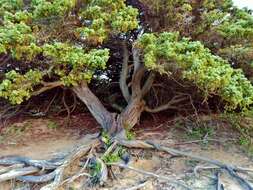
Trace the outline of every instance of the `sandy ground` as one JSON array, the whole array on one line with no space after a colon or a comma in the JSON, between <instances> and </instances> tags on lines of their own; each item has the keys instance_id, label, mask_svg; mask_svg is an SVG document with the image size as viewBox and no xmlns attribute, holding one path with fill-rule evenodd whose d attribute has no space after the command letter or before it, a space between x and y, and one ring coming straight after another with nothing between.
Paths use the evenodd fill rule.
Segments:
<instances>
[{"instance_id":1,"label":"sandy ground","mask_svg":"<svg viewBox=\"0 0 253 190\"><path fill-rule=\"evenodd\" d=\"M30 119L21 122L12 124L8 129L4 130L0 136L0 147L1 149L0 156L15 155L19 155L31 157L35 159L43 159L50 158L53 154L65 151L76 145L84 142L84 138L86 134L97 132L97 127L89 122L86 126L84 122L81 127L62 127L60 122L47 119ZM237 136L233 132L223 129L216 131L212 137L216 141L208 141L208 143L196 142L188 139L185 135L185 131L165 125L153 126L144 130L139 127L136 130L136 138L144 139L147 138L155 140L162 144L182 150L192 152L195 154L205 156L209 158L219 160L225 163L232 164L253 169L253 162L251 158L246 155L233 139ZM193 189L200 190L216 190L215 184L214 173L212 170L199 170L198 176L194 175L194 168L211 166L203 162L199 162L183 157L176 157L160 152L147 150L130 150L131 156L130 165L141 170L150 171L157 174L180 180ZM171 183L158 179L154 179L136 172L127 170L122 170L113 166L112 170L117 178L113 180L111 179L102 187L96 187L92 189L114 190L129 189L136 189L157 190L155 189L167 190L182 189ZM221 180L226 190L243 190L237 182L229 177L224 171L221 175ZM0 190L16 190L21 184L15 181L5 182L0 184ZM88 189L81 187L79 181L64 189L74 190L77 189ZM31 185L26 189L39 189L40 186ZM136 188L139 184L141 188Z\"/></svg>"}]
</instances>

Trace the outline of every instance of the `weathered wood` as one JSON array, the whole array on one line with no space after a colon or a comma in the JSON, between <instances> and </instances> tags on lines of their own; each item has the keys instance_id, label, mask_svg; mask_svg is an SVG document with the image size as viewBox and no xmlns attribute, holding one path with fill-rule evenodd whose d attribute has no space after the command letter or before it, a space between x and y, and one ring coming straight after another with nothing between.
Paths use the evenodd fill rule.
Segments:
<instances>
[{"instance_id":1,"label":"weathered wood","mask_svg":"<svg viewBox=\"0 0 253 190\"><path fill-rule=\"evenodd\" d=\"M120 88L123 96L127 102L130 100L130 95L127 83L128 69L129 53L127 47L127 42L125 41L123 42L122 43L123 55L122 70L121 68L120 78L119 85L120 83Z\"/></svg>"},{"instance_id":2,"label":"weathered wood","mask_svg":"<svg viewBox=\"0 0 253 190\"><path fill-rule=\"evenodd\" d=\"M0 169L0 174L6 173L14 169L23 168L24 166L24 164L16 164L9 166L2 169Z\"/></svg>"},{"instance_id":3,"label":"weathered wood","mask_svg":"<svg viewBox=\"0 0 253 190\"><path fill-rule=\"evenodd\" d=\"M83 145L73 150L65 159L61 166L58 167L55 171L55 177L53 182L52 183L45 186L40 189L42 190L56 190L61 186L63 181L64 173L67 167L76 160L80 158L86 154L87 154L91 147L99 143L97 138L87 145Z\"/></svg>"},{"instance_id":4,"label":"weathered wood","mask_svg":"<svg viewBox=\"0 0 253 190\"><path fill-rule=\"evenodd\" d=\"M243 168L224 163L218 160L209 159L209 158L201 156L186 152L175 149L160 145L154 142L148 141L134 140L136 141L128 141L120 139L117 139L118 144L131 148L146 148L157 149L157 150L166 152L170 154L183 156L191 158L199 161L203 161L214 165L219 167L220 168L225 170L232 177L246 190L253 190L253 186L246 180L239 176L236 172L241 171L247 171L247 169L243 170Z\"/></svg>"},{"instance_id":5,"label":"weathered wood","mask_svg":"<svg viewBox=\"0 0 253 190\"><path fill-rule=\"evenodd\" d=\"M113 114L108 111L101 102L94 94L89 88L86 83L83 82L83 83L77 86L73 87L73 90L80 99L83 103L84 102L87 107L93 116L96 120L101 126L105 131L110 131L110 129L115 119Z\"/></svg>"},{"instance_id":6,"label":"weathered wood","mask_svg":"<svg viewBox=\"0 0 253 190\"><path fill-rule=\"evenodd\" d=\"M52 172L51 173L37 176L23 176L17 177L17 180L30 183L43 183L53 180L55 178L56 172L54 171Z\"/></svg>"},{"instance_id":7,"label":"weathered wood","mask_svg":"<svg viewBox=\"0 0 253 190\"><path fill-rule=\"evenodd\" d=\"M1 175L0 176L0 182L6 181L12 179L17 178L17 177L26 175L38 172L40 171L40 169L36 167L31 166L29 167L21 168L12 170L7 173L5 173Z\"/></svg>"}]
</instances>

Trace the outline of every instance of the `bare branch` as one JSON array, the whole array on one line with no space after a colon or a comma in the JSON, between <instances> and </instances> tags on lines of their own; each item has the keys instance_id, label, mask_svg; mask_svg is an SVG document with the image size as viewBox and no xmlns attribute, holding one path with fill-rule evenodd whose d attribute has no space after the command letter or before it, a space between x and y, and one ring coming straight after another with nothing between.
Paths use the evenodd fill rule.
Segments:
<instances>
[{"instance_id":1,"label":"bare branch","mask_svg":"<svg viewBox=\"0 0 253 190\"><path fill-rule=\"evenodd\" d=\"M42 190L55 190L59 188L62 184L63 179L64 175L64 173L67 167L76 160L80 158L89 152L89 151L94 144L98 144L98 142L99 141L95 140L94 141L90 143L87 145L83 145L72 151L74 152L70 153L64 161L62 165L58 167L55 171L56 174L53 182L52 183L45 186L40 189Z\"/></svg>"},{"instance_id":2,"label":"bare branch","mask_svg":"<svg viewBox=\"0 0 253 190\"><path fill-rule=\"evenodd\" d=\"M142 88L142 97L146 95L148 93L152 86L155 78L155 74L154 73L150 73L145 83Z\"/></svg>"},{"instance_id":3,"label":"bare branch","mask_svg":"<svg viewBox=\"0 0 253 190\"><path fill-rule=\"evenodd\" d=\"M132 98L139 96L141 96L141 81L144 75L145 71L145 67L141 65L142 66L139 66L138 70L133 74L131 83L132 91Z\"/></svg>"},{"instance_id":4,"label":"bare branch","mask_svg":"<svg viewBox=\"0 0 253 190\"><path fill-rule=\"evenodd\" d=\"M141 65L140 60L140 50L137 48L133 47L132 49L132 53L134 65L134 74L138 71Z\"/></svg>"},{"instance_id":5,"label":"bare branch","mask_svg":"<svg viewBox=\"0 0 253 190\"><path fill-rule=\"evenodd\" d=\"M146 182L143 182L139 184L129 188L123 190L134 190L143 189L148 183L148 181L144 181Z\"/></svg>"},{"instance_id":6,"label":"bare branch","mask_svg":"<svg viewBox=\"0 0 253 190\"><path fill-rule=\"evenodd\" d=\"M123 95L123 96L127 102L129 101L130 97L130 95L127 83L128 69L128 67L129 55L126 41L125 40L122 44L123 52L123 58L122 69L120 75L120 88Z\"/></svg>"},{"instance_id":7,"label":"bare branch","mask_svg":"<svg viewBox=\"0 0 253 190\"><path fill-rule=\"evenodd\" d=\"M8 172L9 173L5 173L1 175L0 176L0 182L1 182L15 178L21 176L30 174L38 172L40 169L36 167L32 166L29 167L21 168L19 168L15 169Z\"/></svg>"},{"instance_id":8,"label":"bare branch","mask_svg":"<svg viewBox=\"0 0 253 190\"><path fill-rule=\"evenodd\" d=\"M2 169L0 169L0 174L6 173L14 169L22 168L26 165L24 164L20 163L22 164L15 164Z\"/></svg>"},{"instance_id":9,"label":"bare branch","mask_svg":"<svg viewBox=\"0 0 253 190\"><path fill-rule=\"evenodd\" d=\"M117 139L119 144L121 144L123 146L134 148L146 148L157 149L157 150L166 152L173 155L179 155L191 158L195 160L202 161L206 162L219 167L222 169L223 169L228 172L229 175L233 178L246 190L252 190L253 188L251 184L246 180L239 176L236 172L237 172L243 169L243 168L235 166L230 164L226 164L218 160L209 159L209 158L201 156L175 149L160 145L154 142L148 141L142 141L138 140L132 141L127 141L119 139Z\"/></svg>"},{"instance_id":10,"label":"bare branch","mask_svg":"<svg viewBox=\"0 0 253 190\"><path fill-rule=\"evenodd\" d=\"M58 81L54 82L42 82L43 87L38 90L33 92L32 95L32 96L36 96L44 92L57 87L62 86L63 86L63 83L61 81Z\"/></svg>"},{"instance_id":11,"label":"bare branch","mask_svg":"<svg viewBox=\"0 0 253 190\"><path fill-rule=\"evenodd\" d=\"M185 184L180 182L175 179L174 179L164 176L159 175L152 172L147 171L140 169L134 168L134 167L123 164L117 163L109 163L106 165L116 166L126 169L134 171L140 173L144 175L150 176L155 178L165 180L169 182L180 186L185 188L186 189L191 190L191 188L190 188Z\"/></svg>"},{"instance_id":12,"label":"bare branch","mask_svg":"<svg viewBox=\"0 0 253 190\"><path fill-rule=\"evenodd\" d=\"M188 99L187 97L176 96L166 104L164 104L152 109L153 108L149 108L148 106L145 107L145 111L152 113L157 113L161 111L163 111L169 109L178 109L178 106L173 106L173 105L182 101L184 101Z\"/></svg>"}]
</instances>

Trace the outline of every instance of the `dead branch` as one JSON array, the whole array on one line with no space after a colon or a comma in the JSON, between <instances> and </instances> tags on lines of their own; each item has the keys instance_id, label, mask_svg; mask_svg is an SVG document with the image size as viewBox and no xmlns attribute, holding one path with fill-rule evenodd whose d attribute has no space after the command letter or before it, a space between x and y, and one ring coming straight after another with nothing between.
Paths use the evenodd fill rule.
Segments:
<instances>
[{"instance_id":1,"label":"dead branch","mask_svg":"<svg viewBox=\"0 0 253 190\"><path fill-rule=\"evenodd\" d=\"M76 160L80 158L86 154L87 154L89 150L90 150L93 145L98 143L98 140L96 140L94 141L88 145L83 145L79 147L78 148L73 150L72 153L70 153L64 161L62 165L60 166L55 170L56 174L53 182L52 183L45 186L40 189L42 190L56 190L61 186L63 179L64 175L63 177L65 171L68 166Z\"/></svg>"},{"instance_id":2,"label":"dead branch","mask_svg":"<svg viewBox=\"0 0 253 190\"><path fill-rule=\"evenodd\" d=\"M199 161L203 161L214 165L219 167L219 168L223 169L232 177L246 190L253 190L253 188L251 184L246 180L239 176L236 172L240 172L240 170L242 170L246 171L247 169L223 163L219 161L196 155L182 151L166 147L150 141L139 141L141 140L135 141L123 141L119 139L117 139L119 144L120 144L127 147L136 148L146 148L157 149L157 150L166 152L170 154L177 155L179 155L191 158Z\"/></svg>"},{"instance_id":3,"label":"dead branch","mask_svg":"<svg viewBox=\"0 0 253 190\"><path fill-rule=\"evenodd\" d=\"M145 111L152 113L156 113L169 109L179 109L177 108L179 107L174 105L180 102L184 101L188 99L187 97L182 97L179 95L174 97L173 96L172 100L171 100L167 103L159 106L155 108L150 108L147 106L145 106Z\"/></svg>"},{"instance_id":4,"label":"dead branch","mask_svg":"<svg viewBox=\"0 0 253 190\"><path fill-rule=\"evenodd\" d=\"M86 169L88 165L91 158L92 158L93 150L96 145L93 145L91 148L91 149L87 157L87 159L84 165L80 170L78 173L71 177L65 180L61 183L61 186L65 184L66 183L71 183L80 177L84 176L91 177L91 175L83 171L87 170Z\"/></svg>"},{"instance_id":5,"label":"dead branch","mask_svg":"<svg viewBox=\"0 0 253 190\"><path fill-rule=\"evenodd\" d=\"M63 92L62 101L64 106L67 111L67 124L66 122L67 128L69 126L70 122L71 111L70 108L66 102L66 91L64 88Z\"/></svg>"},{"instance_id":6,"label":"dead branch","mask_svg":"<svg viewBox=\"0 0 253 190\"><path fill-rule=\"evenodd\" d=\"M185 142L181 142L172 144L169 145L171 146L184 145L188 144L201 143L209 142L224 143L230 141L236 141L236 139L226 139L222 140L209 138L203 138L205 139L197 140L189 141Z\"/></svg>"},{"instance_id":7,"label":"dead branch","mask_svg":"<svg viewBox=\"0 0 253 190\"><path fill-rule=\"evenodd\" d=\"M57 91L47 106L44 112L46 114L47 114L50 108L58 94L58 93Z\"/></svg>"},{"instance_id":8,"label":"dead branch","mask_svg":"<svg viewBox=\"0 0 253 190\"><path fill-rule=\"evenodd\" d=\"M31 176L27 175L25 176L21 176L17 177L17 180L30 183L43 183L53 180L55 178L56 172L55 171L51 172L52 173L36 176Z\"/></svg>"},{"instance_id":9,"label":"dead branch","mask_svg":"<svg viewBox=\"0 0 253 190\"><path fill-rule=\"evenodd\" d=\"M150 90L154 82L155 78L155 74L154 73L150 73L148 77L141 90L142 91L141 94L142 92L142 97L144 97Z\"/></svg>"},{"instance_id":10,"label":"dead branch","mask_svg":"<svg viewBox=\"0 0 253 190\"><path fill-rule=\"evenodd\" d=\"M188 186L183 183L182 183L175 179L169 178L165 176L163 176L150 172L146 171L141 169L141 170L124 164L116 163L108 163L107 165L113 166L117 166L122 168L131 170L141 174L153 177L158 179L165 180L174 184L184 187L186 189L190 190L192 189L188 187Z\"/></svg>"},{"instance_id":11,"label":"dead branch","mask_svg":"<svg viewBox=\"0 0 253 190\"><path fill-rule=\"evenodd\" d=\"M61 81L57 81L55 82L42 82L43 87L38 90L33 92L32 95L32 96L36 96L44 92L57 87L63 86L63 83Z\"/></svg>"},{"instance_id":12,"label":"dead branch","mask_svg":"<svg viewBox=\"0 0 253 190\"><path fill-rule=\"evenodd\" d=\"M216 190L224 190L224 187L222 183L221 182L220 176L220 172L217 172L216 175Z\"/></svg>"},{"instance_id":13,"label":"dead branch","mask_svg":"<svg viewBox=\"0 0 253 190\"><path fill-rule=\"evenodd\" d=\"M4 168L0 170L0 174L6 173L14 169L22 168L26 165L22 164L15 164Z\"/></svg>"},{"instance_id":14,"label":"dead branch","mask_svg":"<svg viewBox=\"0 0 253 190\"><path fill-rule=\"evenodd\" d=\"M0 159L0 165L8 165L23 164L39 168L45 170L45 169L48 170L54 169L60 166L62 163L61 161L57 161L57 160L53 162L49 160L50 161L42 160L34 160L26 157L14 156L7 156Z\"/></svg>"},{"instance_id":15,"label":"dead branch","mask_svg":"<svg viewBox=\"0 0 253 190\"><path fill-rule=\"evenodd\" d=\"M6 173L0 175L0 182L6 181L12 179L17 178L17 177L26 175L38 172L41 170L39 168L32 166L29 167L14 169Z\"/></svg>"},{"instance_id":16,"label":"dead branch","mask_svg":"<svg viewBox=\"0 0 253 190\"><path fill-rule=\"evenodd\" d=\"M148 181L144 181L146 182L143 182L139 184L129 188L123 189L126 190L137 190L142 188L146 186Z\"/></svg>"}]
</instances>

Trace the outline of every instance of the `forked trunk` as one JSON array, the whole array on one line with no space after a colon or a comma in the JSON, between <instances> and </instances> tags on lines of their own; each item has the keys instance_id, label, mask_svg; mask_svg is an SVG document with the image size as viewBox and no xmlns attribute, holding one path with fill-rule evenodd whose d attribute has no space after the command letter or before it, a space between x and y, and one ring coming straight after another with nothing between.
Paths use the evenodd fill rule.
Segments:
<instances>
[{"instance_id":1,"label":"forked trunk","mask_svg":"<svg viewBox=\"0 0 253 190\"><path fill-rule=\"evenodd\" d=\"M144 109L144 103L141 98L141 97L132 98L129 103L127 107L119 114L109 112L100 101L89 88L86 83L82 83L82 84L73 88L73 90L80 99L81 101L85 103L90 112L103 129L105 131L112 136L120 135L122 137L125 135L124 132L126 128L130 129L134 127L138 122L141 114Z\"/></svg>"}]
</instances>

